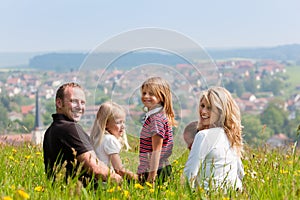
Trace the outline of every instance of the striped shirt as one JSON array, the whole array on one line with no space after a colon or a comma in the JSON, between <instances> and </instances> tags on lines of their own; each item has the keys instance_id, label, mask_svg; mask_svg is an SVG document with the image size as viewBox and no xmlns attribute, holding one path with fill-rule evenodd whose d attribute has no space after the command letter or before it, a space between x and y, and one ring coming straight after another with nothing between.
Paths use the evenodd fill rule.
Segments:
<instances>
[{"instance_id":1,"label":"striped shirt","mask_svg":"<svg viewBox=\"0 0 300 200\"><path fill-rule=\"evenodd\" d=\"M150 162L152 151L153 151L152 146L152 136L156 134L163 138L163 142L162 147L159 164L159 169L164 167L170 164L168 159L172 153L173 145L173 134L172 127L169 123L168 120L163 111L162 112L158 112L149 116L144 123L140 135L140 141L139 158L138 175L150 171Z\"/></svg>"}]
</instances>

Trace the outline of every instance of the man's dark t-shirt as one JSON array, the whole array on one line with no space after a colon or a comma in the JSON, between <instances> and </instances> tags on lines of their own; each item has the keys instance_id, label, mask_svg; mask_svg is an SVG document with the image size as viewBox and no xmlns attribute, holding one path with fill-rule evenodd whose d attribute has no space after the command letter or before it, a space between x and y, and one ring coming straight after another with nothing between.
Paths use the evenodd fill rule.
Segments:
<instances>
[{"instance_id":1,"label":"man's dark t-shirt","mask_svg":"<svg viewBox=\"0 0 300 200\"><path fill-rule=\"evenodd\" d=\"M89 136L85 133L81 126L68 118L64 115L60 114L52 114L53 121L50 127L46 130L43 143L44 158L45 170L48 177L55 177L54 166L60 166L66 164L66 179L70 176L73 177L76 173L80 163L78 162L74 165L76 156L80 155L86 152L93 150L90 140ZM81 175L85 177L89 175L85 174Z\"/></svg>"}]
</instances>

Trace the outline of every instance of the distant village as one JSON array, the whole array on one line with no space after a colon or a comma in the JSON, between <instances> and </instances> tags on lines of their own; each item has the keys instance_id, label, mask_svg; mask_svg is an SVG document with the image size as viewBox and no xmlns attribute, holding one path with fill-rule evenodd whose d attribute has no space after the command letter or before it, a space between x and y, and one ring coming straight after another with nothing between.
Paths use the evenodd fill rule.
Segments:
<instances>
[{"instance_id":1,"label":"distant village","mask_svg":"<svg viewBox=\"0 0 300 200\"><path fill-rule=\"evenodd\" d=\"M287 71L284 65L272 60L263 60L259 61L247 60L227 60L216 62L217 69L210 67L205 67L206 63L199 63L200 74L195 72L195 67L188 64L177 64L174 68L177 73L185 77L188 77L188 81L179 78L179 75L175 75L172 79L173 82L171 84L177 92L184 94L191 94L185 97L188 103L190 99L195 97L200 91L206 87L203 80L208 81L212 79L229 80L246 79L255 68L255 79L259 81L266 73L271 76L278 74L283 74ZM72 71L65 73L58 73L51 71L15 71L11 73L5 72L9 75L5 81L0 81L0 93L8 95L8 97L12 97L19 95L32 100L32 103L28 105L20 105L21 112L12 111L7 114L10 121L18 120L22 121L23 117L30 113L35 114L35 104L36 92L38 88L40 99L50 100L54 100L55 93L58 86L67 81L77 81L79 75L77 71ZM90 83L84 84L89 86L87 94L88 99L94 91L90 91L96 88L102 91L98 94L109 94L116 84L118 85L119 98L128 99L131 94L126 94L126 88L130 88L133 81L121 78L126 72L119 69L112 69L108 71L101 69L98 70L81 73L87 77L84 79ZM258 95L246 91L240 96L236 96L235 98L242 112L258 115L263 111L271 100L276 96L271 92L266 92ZM297 109L300 109L300 93L297 93L285 101L284 109L290 110L290 114L289 118L293 118ZM88 104L86 108L86 112L82 121L83 124L90 125L94 118L98 108L97 105ZM185 109L185 105L181 107L181 118L188 116L193 111ZM137 81L143 81L147 73L140 77L138 74L131 74L131 78ZM97 81L105 81L100 88L97 88ZM105 74L105 80L99 79L99 74ZM142 111L137 111L136 115L141 115ZM300 85L294 89L300 91ZM218 80L212 83L219 84ZM161 72L165 74L170 72ZM149 70L152 67L148 66Z\"/></svg>"}]
</instances>

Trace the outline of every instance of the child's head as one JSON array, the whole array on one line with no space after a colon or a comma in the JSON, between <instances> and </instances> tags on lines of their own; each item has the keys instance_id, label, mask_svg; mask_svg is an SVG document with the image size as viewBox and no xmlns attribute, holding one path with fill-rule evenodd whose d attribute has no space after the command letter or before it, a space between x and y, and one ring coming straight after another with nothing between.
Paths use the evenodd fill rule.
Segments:
<instances>
[{"instance_id":1,"label":"child's head","mask_svg":"<svg viewBox=\"0 0 300 200\"><path fill-rule=\"evenodd\" d=\"M150 110L155 107L155 104L159 104L164 107L163 108L168 118L172 125L176 125L174 110L173 111L172 95L169 83L164 79L160 77L151 77L144 82L141 87L141 93L142 95L141 99L144 105L150 109Z\"/></svg>"},{"instance_id":2,"label":"child's head","mask_svg":"<svg viewBox=\"0 0 300 200\"><path fill-rule=\"evenodd\" d=\"M103 135L104 134L108 133L113 135L118 139L125 144L127 150L129 146L128 146L126 133L125 128L126 113L123 107L113 102L106 102L102 104L101 104L98 110L94 124L92 129L91 136L92 140L100 145ZM94 140L99 140L97 141Z\"/></svg>"},{"instance_id":3,"label":"child's head","mask_svg":"<svg viewBox=\"0 0 300 200\"><path fill-rule=\"evenodd\" d=\"M183 134L184 141L185 141L189 150L191 150L192 145L196 134L197 134L198 130L197 129L198 121L192 121L194 122L190 122L185 128Z\"/></svg>"}]
</instances>

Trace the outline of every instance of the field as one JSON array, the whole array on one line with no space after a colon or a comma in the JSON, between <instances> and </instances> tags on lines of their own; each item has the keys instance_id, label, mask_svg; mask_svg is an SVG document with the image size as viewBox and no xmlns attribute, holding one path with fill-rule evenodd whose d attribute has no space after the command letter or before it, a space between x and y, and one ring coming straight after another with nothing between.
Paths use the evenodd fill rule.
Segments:
<instances>
[{"instance_id":1,"label":"field","mask_svg":"<svg viewBox=\"0 0 300 200\"><path fill-rule=\"evenodd\" d=\"M288 76L288 88L285 89L288 91L285 91L289 94L295 93L295 88L296 86L300 86L300 81L298 75L299 77L300 71L300 66L290 66L286 67L286 73Z\"/></svg>"},{"instance_id":2,"label":"field","mask_svg":"<svg viewBox=\"0 0 300 200\"><path fill-rule=\"evenodd\" d=\"M243 192L229 191L225 193L221 191L213 191L209 193L204 192L202 188L192 191L181 177L183 168L188 155L188 151L181 152L180 156L176 159L172 159L174 179L166 184L161 186L141 185L137 183L128 183L125 181L119 186L109 183L96 190L89 188L82 188L75 180L66 185L59 181L54 186L46 178L44 172L43 157L41 148L29 144L25 144L17 147L0 145L1 156L0 171L0 182L1 186L0 193L0 198L7 200L12 199L114 199L214 199L300 199L300 177L299 152L294 152L293 146L284 150L267 150L266 148L256 149L246 148L243 161L246 173L243 182L244 188ZM138 155L134 153L122 155L125 164L130 165L133 156Z\"/></svg>"}]
</instances>

